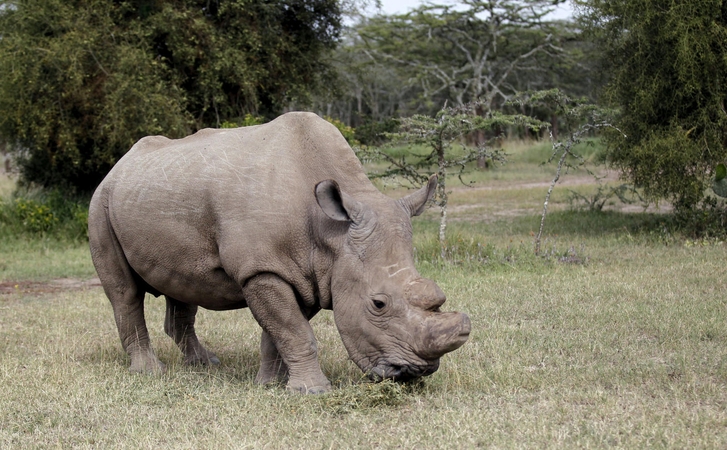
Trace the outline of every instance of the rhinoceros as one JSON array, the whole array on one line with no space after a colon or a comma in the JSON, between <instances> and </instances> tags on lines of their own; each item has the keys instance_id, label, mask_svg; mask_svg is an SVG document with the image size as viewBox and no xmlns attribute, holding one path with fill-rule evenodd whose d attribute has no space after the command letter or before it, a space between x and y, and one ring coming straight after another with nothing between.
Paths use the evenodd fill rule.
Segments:
<instances>
[{"instance_id":1,"label":"rhinoceros","mask_svg":"<svg viewBox=\"0 0 727 450\"><path fill-rule=\"evenodd\" d=\"M165 331L181 349L186 364L220 364L216 355L201 344L194 329L197 309L228 310L248 307L261 327L261 365L255 381L265 383L287 380L287 389L304 393L322 393L332 388L317 358L317 344L309 321L321 309L333 310L335 324L351 360L371 378L405 380L435 373L441 356L461 346L467 340L471 326L467 314L439 311L446 297L434 282L419 275L414 265L411 218L423 212L437 185L433 176L426 186L396 201L382 194L371 184L354 152L335 127L313 113L287 113L267 124L235 129L205 129L179 140L156 136L142 138L117 163L95 191L89 209L89 235L91 256L104 290L111 303L122 346L129 355L131 372L163 372L164 366L153 352L144 317L144 293L166 296Z\"/></svg>"}]
</instances>

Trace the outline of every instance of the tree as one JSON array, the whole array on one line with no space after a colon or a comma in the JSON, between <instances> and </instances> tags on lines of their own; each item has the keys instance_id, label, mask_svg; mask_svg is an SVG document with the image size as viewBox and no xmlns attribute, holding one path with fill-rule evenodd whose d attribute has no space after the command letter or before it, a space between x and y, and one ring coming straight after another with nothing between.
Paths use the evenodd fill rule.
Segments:
<instances>
[{"instance_id":1,"label":"tree","mask_svg":"<svg viewBox=\"0 0 727 450\"><path fill-rule=\"evenodd\" d=\"M617 187L606 187L600 183L600 178L587 167L586 159L575 151L575 146L583 142L583 138L593 134L597 131L608 128L620 131L608 122L614 112L598 106L584 98L573 98L566 95L558 88L550 90L520 93L510 101L516 105L538 106L542 109L550 110L555 117L561 118L564 125L563 130L566 137L561 140L557 140L551 127L550 134L552 145L552 154L544 164L550 163L557 160L556 171L545 197L539 230L535 238L535 255L541 254L541 238L543 233L550 197L564 170L583 168L599 182L598 192L591 198L575 193L581 199L586 200L592 210L601 210L610 197L616 196L625 203L633 203L632 197L639 197L638 193L630 186L623 184Z\"/></svg>"},{"instance_id":2,"label":"tree","mask_svg":"<svg viewBox=\"0 0 727 450\"><path fill-rule=\"evenodd\" d=\"M463 182L461 176L469 163L484 158L501 162L505 161L504 154L493 145L502 136L496 135L488 141L481 141L474 147L461 144L464 137L478 131L489 131L519 126L537 131L548 124L528 116L504 114L499 112L480 114L482 107L474 102L456 107L444 107L434 116L416 115L401 119L400 131L392 134L392 144L406 143L423 145L427 151L423 155L411 152L399 159L389 156L386 152L374 150L374 157L379 157L389 162L390 166L385 172L371 175L381 178L392 176L401 177L417 188L428 181L433 166L437 175L437 186L435 202L440 208L439 239L442 259L446 256L446 237L448 196L447 185L448 174L451 168L459 168L458 178ZM368 150L358 154L363 159L369 157L372 151Z\"/></svg>"},{"instance_id":3,"label":"tree","mask_svg":"<svg viewBox=\"0 0 727 450\"><path fill-rule=\"evenodd\" d=\"M388 61L402 71L411 86L416 88L419 95L412 100L438 110L447 101L457 106L476 101L486 110L498 109L508 98L523 87L517 85L525 79L533 79L544 70L537 57L556 59L563 57L563 50L560 46L562 28L543 18L562 0L461 0L452 4L426 4L404 15L374 18L358 31L372 56L379 61ZM432 110L418 110L414 112L428 113ZM543 86L528 86L533 89Z\"/></svg>"},{"instance_id":4,"label":"tree","mask_svg":"<svg viewBox=\"0 0 727 450\"><path fill-rule=\"evenodd\" d=\"M335 0L281 0L258 2L239 0L0 0L0 137L19 153L23 180L47 186L72 187L80 191L90 191L137 139L154 133L176 138L203 127L217 126L249 114L275 116L292 101L305 102L334 77L325 55L336 45L341 25L339 3Z\"/></svg>"},{"instance_id":5,"label":"tree","mask_svg":"<svg viewBox=\"0 0 727 450\"><path fill-rule=\"evenodd\" d=\"M651 200L670 199L678 212L690 212L705 205L705 189L709 184L715 167L727 158L727 112L725 108L727 92L727 2L723 0L668 1L664 0L578 0L582 19L588 26L593 37L604 49L604 65L609 71L610 81L606 90L606 101L621 110L614 123L622 132L606 133L609 148L608 157L611 163L622 171L622 175L644 190L645 195Z\"/></svg>"},{"instance_id":6,"label":"tree","mask_svg":"<svg viewBox=\"0 0 727 450\"><path fill-rule=\"evenodd\" d=\"M317 98L315 105L322 115L336 116L348 124L358 127L367 120L376 122L385 120L398 115L399 105L404 102L409 90L402 82L395 67L383 61L377 61L367 49L358 32L361 23L367 23L364 17L358 25L346 30L339 46L331 55L332 65L336 68L338 75L337 81L324 96Z\"/></svg>"}]
</instances>

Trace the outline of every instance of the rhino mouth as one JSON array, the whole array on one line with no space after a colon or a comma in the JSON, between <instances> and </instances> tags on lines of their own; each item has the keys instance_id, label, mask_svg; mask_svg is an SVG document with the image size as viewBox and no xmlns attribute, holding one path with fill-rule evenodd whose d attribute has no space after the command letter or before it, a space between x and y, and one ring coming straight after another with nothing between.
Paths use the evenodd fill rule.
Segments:
<instances>
[{"instance_id":1,"label":"rhino mouth","mask_svg":"<svg viewBox=\"0 0 727 450\"><path fill-rule=\"evenodd\" d=\"M406 381L430 375L438 370L439 364L439 358L433 361L430 361L423 365L403 364L392 363L384 361L379 363L367 372L368 377L373 381L378 382L386 379L390 379L394 381Z\"/></svg>"}]
</instances>

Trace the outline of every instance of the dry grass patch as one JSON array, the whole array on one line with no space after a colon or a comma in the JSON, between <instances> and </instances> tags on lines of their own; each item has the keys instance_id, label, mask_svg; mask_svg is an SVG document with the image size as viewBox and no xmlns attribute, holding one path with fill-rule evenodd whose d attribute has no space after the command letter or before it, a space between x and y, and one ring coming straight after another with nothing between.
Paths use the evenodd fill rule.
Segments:
<instances>
[{"instance_id":1,"label":"dry grass patch","mask_svg":"<svg viewBox=\"0 0 727 450\"><path fill-rule=\"evenodd\" d=\"M403 385L393 383L369 384L347 358L329 311L312 320L320 342L322 367L337 388L332 394L308 397L288 394L280 387L262 388L252 382L257 369L259 329L247 311L216 312L200 311L198 323L201 339L220 356L222 366L213 370L181 366L181 355L162 331L163 300L148 298L147 318L156 348L169 370L161 378L128 374L128 359L120 348L109 303L98 288L39 296L3 295L0 301L0 448L78 447L129 448L340 448L615 447L719 448L727 446L727 303L721 294L727 287L723 246L695 247L620 243L603 239L589 243L590 263L572 266L547 262L494 266L421 266L424 274L437 280L450 299L444 307L469 312L474 327L471 339L464 347L443 358L439 372L419 383Z\"/></svg>"}]
</instances>

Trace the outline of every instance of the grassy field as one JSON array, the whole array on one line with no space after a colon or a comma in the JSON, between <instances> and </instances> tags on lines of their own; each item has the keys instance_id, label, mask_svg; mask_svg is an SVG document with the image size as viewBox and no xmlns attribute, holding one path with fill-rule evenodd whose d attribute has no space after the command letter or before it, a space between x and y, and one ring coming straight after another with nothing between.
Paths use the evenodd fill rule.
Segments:
<instances>
[{"instance_id":1,"label":"grassy field","mask_svg":"<svg viewBox=\"0 0 727 450\"><path fill-rule=\"evenodd\" d=\"M556 188L546 229L545 256L533 256L533 233L538 232L540 207L553 169L532 163L543 150L520 146L512 150L511 163L497 170L473 174L479 180L475 189L453 187L449 241L452 261L437 261L435 210L414 221L420 272L438 282L449 298L443 309L468 312L474 328L466 345L443 358L439 372L415 384L368 383L346 355L329 311L313 319L323 369L336 388L331 394L307 397L289 394L279 387L260 387L252 384L258 363L259 329L248 311L199 312L198 334L221 359L222 366L210 370L183 366L179 352L162 330L164 301L149 296L146 317L160 358L169 365L163 377L131 376L115 328L110 305L99 287L56 289L48 281L57 277L91 278L94 273L84 244L25 239L10 240L0 245L0 279L6 287L0 301L0 448L656 448L727 448L727 269L724 244L717 240L691 241L667 232L658 213L633 212L615 200L604 213L569 210L568 187L591 193L595 185L581 173L563 177L568 186ZM33 289L23 289L29 279L37 283Z\"/></svg>"}]
</instances>

